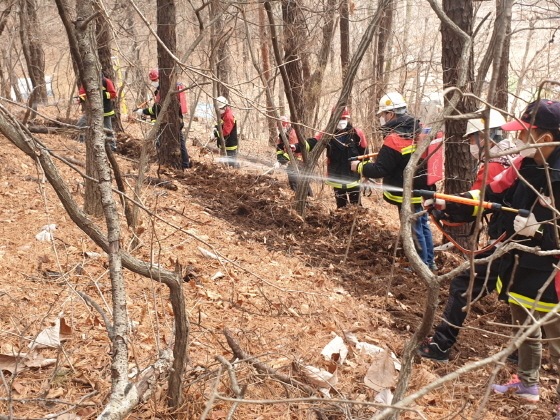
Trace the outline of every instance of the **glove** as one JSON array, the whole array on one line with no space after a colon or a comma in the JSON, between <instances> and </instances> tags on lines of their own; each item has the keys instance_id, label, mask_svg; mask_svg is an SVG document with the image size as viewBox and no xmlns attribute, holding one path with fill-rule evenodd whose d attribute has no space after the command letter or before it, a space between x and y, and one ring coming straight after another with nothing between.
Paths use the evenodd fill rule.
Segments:
<instances>
[{"instance_id":1,"label":"glove","mask_svg":"<svg viewBox=\"0 0 560 420\"><path fill-rule=\"evenodd\" d=\"M536 233L540 226L540 223L538 223L533 213L529 213L531 214L527 217L523 217L519 215L516 216L513 223L515 232L521 235L529 237L533 237Z\"/></svg>"},{"instance_id":2,"label":"glove","mask_svg":"<svg viewBox=\"0 0 560 420\"><path fill-rule=\"evenodd\" d=\"M140 108L135 111L138 116L141 117L145 114L143 114L143 109Z\"/></svg>"},{"instance_id":3,"label":"glove","mask_svg":"<svg viewBox=\"0 0 560 420\"><path fill-rule=\"evenodd\" d=\"M275 169L277 169L281 167L281 166L280 162L276 162L273 167Z\"/></svg>"},{"instance_id":4,"label":"glove","mask_svg":"<svg viewBox=\"0 0 560 420\"><path fill-rule=\"evenodd\" d=\"M297 151L296 150L296 145L294 144L290 144L290 147L293 152Z\"/></svg>"},{"instance_id":5,"label":"glove","mask_svg":"<svg viewBox=\"0 0 560 420\"><path fill-rule=\"evenodd\" d=\"M423 201L423 208L427 210L434 208L437 210L445 210L446 208L446 201L442 199L428 199Z\"/></svg>"}]
</instances>

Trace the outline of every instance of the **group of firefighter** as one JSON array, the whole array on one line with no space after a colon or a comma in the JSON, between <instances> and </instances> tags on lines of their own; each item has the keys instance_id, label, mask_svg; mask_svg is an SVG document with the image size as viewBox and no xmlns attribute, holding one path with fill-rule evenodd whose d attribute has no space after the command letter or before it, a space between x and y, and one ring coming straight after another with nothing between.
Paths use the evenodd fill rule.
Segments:
<instances>
[{"instance_id":1,"label":"group of firefighter","mask_svg":"<svg viewBox=\"0 0 560 420\"><path fill-rule=\"evenodd\" d=\"M541 321L552 361L560 367L560 318L558 312L560 289L560 271L556 268L560 258L560 231L556 221L560 215L560 147L554 142L560 142L560 102L541 99L529 104L519 118L507 123L500 111L491 108L487 114L487 121L481 118L469 120L464 138L469 140L471 152L479 164L477 178L470 191L453 195L444 200L433 193L435 185L428 185L425 167L421 161L415 177L412 204L416 212L424 212L413 224L413 234L417 251L422 260L430 269L435 270L432 236L428 224L427 213L440 225L474 222L479 212L485 212L488 217L488 234L492 244L475 255L474 274L469 268L451 281L449 297L442 318L433 335L425 340L417 351L421 357L438 362L448 362L450 350L455 343L466 316L467 298L477 299L496 290L501 299L509 303L512 321L511 334L527 336L517 348L517 373L504 385L491 385L497 394L511 393L521 398L534 402L539 400L539 374L542 352L542 331L536 322ZM383 179L383 198L400 209L402 202L403 172L416 148L417 140L422 128L421 123L408 113L406 100L399 93L389 93L380 100L378 113L384 140L374 162L354 158L364 153L367 144L363 131L351 124L348 109L344 110L332 139L327 146L327 183L333 187L338 208L359 202L360 178ZM296 160L301 159L300 146L287 118L282 118L282 125ZM525 245L494 258L490 263L481 261L489 257L506 242L513 241ZM283 141L278 139L277 154L279 164L291 164ZM305 141L306 150L311 150L320 139L320 135ZM288 171L290 186L295 190L298 176ZM505 137L508 132L517 133L514 141ZM560 420L560 405L552 418ZM560 384L556 390L560 399ZM535 249L548 252L534 253ZM482 194L486 202L479 201Z\"/></svg>"},{"instance_id":2,"label":"group of firefighter","mask_svg":"<svg viewBox=\"0 0 560 420\"><path fill-rule=\"evenodd\" d=\"M228 166L238 167L237 158L238 145L237 128L237 122L227 99L223 95L215 99L220 116L219 126L215 125L212 136L216 138L219 149L225 146ZM117 152L117 146L112 128L112 117L115 113L112 99L116 98L117 94L114 83L102 73L104 124L106 135L106 142L113 152ZM154 124L162 107L161 101L158 69L151 69L147 75L154 90L154 100L151 106L144 107L140 106L133 111L142 119L148 119ZM181 83L177 83L178 99L178 112L181 121L178 134L181 156L181 165L183 169L192 168L192 163L188 153L183 132L183 114L187 113L187 108L184 88ZM83 86L79 90L78 102L82 104L86 102L86 92ZM87 116L85 112L78 121L77 125L82 127L86 126ZM156 146L159 151L161 131L156 138ZM78 138L78 142L84 142L84 137L81 133ZM223 141L220 141L220 130Z\"/></svg>"},{"instance_id":3,"label":"group of firefighter","mask_svg":"<svg viewBox=\"0 0 560 420\"><path fill-rule=\"evenodd\" d=\"M449 297L442 318L433 335L425 340L418 350L419 356L438 362L448 362L450 350L455 343L466 316L464 308L470 298L477 299L496 290L501 299L509 303L512 321L512 334L525 334L527 338L518 345L517 374L505 385L492 385L494 392L502 394L508 392L530 401L539 401L539 374L542 352L542 331L535 323L547 316L542 325L552 361L560 367L560 320L557 309L560 292L560 271L557 267L560 257L560 232L557 223L560 210L560 141L560 102L542 98L529 104L519 118L507 123L499 111L491 109L485 113L488 119L473 119L468 121L465 137L469 141L471 153L479 163L477 178L470 191L442 199L433 193L435 185L429 183L425 165L420 164L414 179L414 189L411 200L414 211L420 214L413 223L413 236L418 254L429 269L436 271L432 234L428 222L428 213L438 225L474 222L481 211L489 214L488 234L493 244L475 255L474 274L469 268L451 281ZM364 132L350 122L350 111L344 108L332 138L327 145L327 184L333 187L337 208L359 203L361 179L383 179L383 199L400 209L403 202L403 172L416 148L423 125L408 112L407 103L401 94L394 92L382 96L377 112L384 140L375 160L355 159L366 152L367 142ZM286 165L290 187L296 190L302 154L301 146L288 118L281 117L282 132L277 143L277 165ZM227 99L220 95L215 104L220 114L220 120L211 136L215 138L219 147L225 147L229 166L236 167L238 150L237 123ZM112 132L111 117L114 113L111 99L117 96L113 83L103 75L104 122L110 147L116 149ZM155 121L161 108L159 93L159 71L151 70L148 77L156 91L154 105L134 111L141 117ZM514 249L487 262L479 261L489 257L507 241L515 241L525 246ZM180 136L182 167L189 168L191 164L182 134ZM308 151L314 148L321 139L320 134L303 142ZM499 205L485 207L480 199L483 194L484 199ZM503 134L509 132L518 133L514 142ZM85 91L81 88L79 100L86 101ZM516 211L497 211L502 205ZM560 405L553 419L560 420ZM82 117L78 125L85 125L86 119ZM560 384L556 391L560 399ZM296 161L290 161L290 152ZM183 109L178 109L182 119Z\"/></svg>"}]
</instances>

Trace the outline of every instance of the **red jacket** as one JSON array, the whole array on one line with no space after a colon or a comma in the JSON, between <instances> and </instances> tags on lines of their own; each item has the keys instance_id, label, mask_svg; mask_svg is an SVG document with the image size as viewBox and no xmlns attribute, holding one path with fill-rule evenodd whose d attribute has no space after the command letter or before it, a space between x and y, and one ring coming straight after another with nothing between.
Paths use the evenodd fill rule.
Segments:
<instances>
[{"instance_id":1,"label":"red jacket","mask_svg":"<svg viewBox=\"0 0 560 420\"><path fill-rule=\"evenodd\" d=\"M110 116L115 114L113 106L111 99L116 98L117 94L113 82L109 79L103 76L102 80L103 88L103 96L102 94L103 102L104 116ZM79 98L81 102L86 102L86 91L82 85L79 90Z\"/></svg>"}]
</instances>

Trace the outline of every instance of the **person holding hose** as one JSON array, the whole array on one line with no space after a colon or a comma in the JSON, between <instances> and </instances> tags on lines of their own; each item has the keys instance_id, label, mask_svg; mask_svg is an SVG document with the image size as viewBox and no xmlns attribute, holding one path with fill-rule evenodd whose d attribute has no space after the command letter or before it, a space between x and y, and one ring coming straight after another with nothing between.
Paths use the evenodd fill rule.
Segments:
<instances>
[{"instance_id":1,"label":"person holding hose","mask_svg":"<svg viewBox=\"0 0 560 420\"><path fill-rule=\"evenodd\" d=\"M432 337L428 337L416 352L422 357L439 362L448 362L450 349L454 345L467 314L463 309L467 304L467 292L470 284L471 272L469 268L451 280L448 299L442 316L442 321L438 324ZM490 141L490 154L496 153L516 148L514 143L507 139L503 139L501 126L506 123L505 119L498 111L491 109L489 113L488 126L488 136L487 140L484 133L486 122L482 119L476 119L468 120L466 133L464 137L469 139L471 154L477 159L479 168L476 181L471 189L476 190L487 184L511 165L517 154L492 158L488 161L488 175L484 183L484 168L485 141ZM499 268L498 264L492 263L488 272L488 264L475 264L475 275L471 298L475 299L490 293L495 289ZM501 225L501 213L497 212L491 216L488 226L488 234L491 241L496 241L504 231ZM435 219L459 223L472 222L473 217L450 216L438 211L433 211ZM494 252L495 248L493 247L486 251L476 254L475 258L486 258Z\"/></svg>"},{"instance_id":2,"label":"person holding hose","mask_svg":"<svg viewBox=\"0 0 560 420\"><path fill-rule=\"evenodd\" d=\"M514 121L501 126L504 131L519 131L517 145L523 158L518 160L485 188L485 200L507 204L511 211L503 212L503 225L508 237L529 247L538 247L543 251L560 249L558 215L560 208L560 147L546 144L560 141L560 102L543 99L530 103L518 122ZM509 302L514 333L523 332L550 312L559 304L560 278L555 267L558 263L558 257L553 255L540 255L517 249L503 255L497 262L500 268L496 286L497 291ZM511 381L503 385L491 385L495 393L504 394L509 391L514 395L530 401L539 401L539 371L541 366L542 348L541 328L536 328L520 345L517 375L513 375ZM553 363L560 364L560 318L556 315L543 325ZM439 208L449 214L459 214L476 216L481 209L477 206L469 206L445 200L431 200L425 201L425 206ZM473 190L461 196L478 199L481 191ZM554 419L560 420L560 405ZM556 391L560 399L560 384ZM526 148L532 144L542 146Z\"/></svg>"},{"instance_id":3,"label":"person holding hose","mask_svg":"<svg viewBox=\"0 0 560 420\"><path fill-rule=\"evenodd\" d=\"M403 172L410 159L411 155L416 149L415 140L420 133L421 127L420 121L408 114L406 102L402 95L396 92L385 94L380 100L378 115L380 115L381 130L384 136L384 141L375 162L355 161L351 162L351 169L366 178L383 178L384 198L389 203L397 206L400 210L403 200L402 194L403 180ZM432 270L438 270L434 260L433 240L431 231L428 225L427 215L425 214L416 219L413 227L416 249L423 262ZM429 189L435 189L435 186L428 186L425 165L417 173L414 182L414 188ZM421 202L422 198L418 196L410 198L416 213L422 210Z\"/></svg>"},{"instance_id":4,"label":"person holding hose","mask_svg":"<svg viewBox=\"0 0 560 420\"><path fill-rule=\"evenodd\" d=\"M326 147L327 161L327 178L325 184L333 187L337 210L350 204L358 204L360 197L360 176L352 171L349 159L364 154L367 147L367 140L365 134L360 128L353 126L350 122L350 113L346 106L342 113L334 133L334 137L330 140ZM322 137L323 133L319 133L313 138L307 139L306 144L307 150L312 150ZM300 145L296 144L295 152L300 154ZM334 113L335 107L331 112Z\"/></svg>"}]
</instances>

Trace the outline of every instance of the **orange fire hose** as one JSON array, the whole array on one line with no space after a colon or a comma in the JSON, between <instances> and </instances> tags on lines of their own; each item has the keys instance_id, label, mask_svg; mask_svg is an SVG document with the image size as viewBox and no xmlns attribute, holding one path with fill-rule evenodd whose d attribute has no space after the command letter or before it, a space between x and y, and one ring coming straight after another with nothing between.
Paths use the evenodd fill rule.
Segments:
<instances>
[{"instance_id":1,"label":"orange fire hose","mask_svg":"<svg viewBox=\"0 0 560 420\"><path fill-rule=\"evenodd\" d=\"M420 196L426 199L440 199L444 200L472 206L477 206L498 211L505 211L517 213L523 217L528 217L531 211L524 209L516 209L503 206L498 203L483 201L476 199L471 199L454 195L451 195L424 190L413 190L413 195Z\"/></svg>"}]
</instances>

